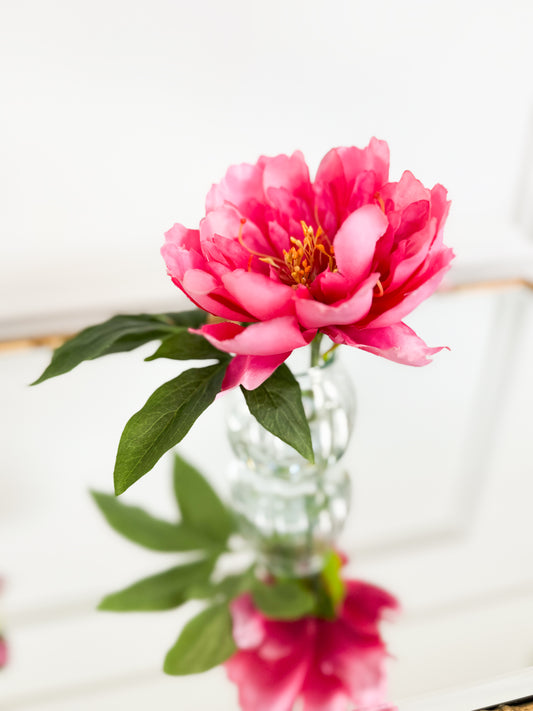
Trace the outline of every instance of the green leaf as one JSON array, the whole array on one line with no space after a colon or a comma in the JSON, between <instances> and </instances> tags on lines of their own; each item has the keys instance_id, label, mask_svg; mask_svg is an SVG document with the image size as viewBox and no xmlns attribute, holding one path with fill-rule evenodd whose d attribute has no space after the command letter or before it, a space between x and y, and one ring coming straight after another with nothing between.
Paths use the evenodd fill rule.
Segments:
<instances>
[{"instance_id":1,"label":"green leaf","mask_svg":"<svg viewBox=\"0 0 533 711\"><path fill-rule=\"evenodd\" d=\"M208 315L206 312L195 307L194 309L177 312L167 313L159 315L158 318L174 326L188 328L198 328L207 322Z\"/></svg>"},{"instance_id":2,"label":"green leaf","mask_svg":"<svg viewBox=\"0 0 533 711\"><path fill-rule=\"evenodd\" d=\"M296 581L284 581L269 585L256 580L252 590L254 604L267 616L275 619L288 620L298 619L313 612L315 602L313 594Z\"/></svg>"},{"instance_id":3,"label":"green leaf","mask_svg":"<svg viewBox=\"0 0 533 711\"><path fill-rule=\"evenodd\" d=\"M230 601L239 595L250 590L252 587L255 579L253 573L254 565L250 568L242 573L227 576L218 582L207 581L203 583L195 584L188 589L187 594L190 599L198 599L221 598L227 601Z\"/></svg>"},{"instance_id":4,"label":"green leaf","mask_svg":"<svg viewBox=\"0 0 533 711\"><path fill-rule=\"evenodd\" d=\"M250 411L264 428L291 446L305 458L314 463L314 457L310 430L303 406L300 386L286 365L282 363L264 383L254 390L248 390L241 386L245 398Z\"/></svg>"},{"instance_id":5,"label":"green leaf","mask_svg":"<svg viewBox=\"0 0 533 711\"><path fill-rule=\"evenodd\" d=\"M229 360L230 356L226 353L219 350L209 343L205 337L190 332L184 328L163 340L161 345L155 353L144 360L149 361L162 358L179 360L198 359L206 359Z\"/></svg>"},{"instance_id":6,"label":"green leaf","mask_svg":"<svg viewBox=\"0 0 533 711\"><path fill-rule=\"evenodd\" d=\"M141 508L125 504L113 495L93 491L91 493L97 505L111 527L126 538L140 545L155 551L171 552L200 550L212 546L212 541L184 524L173 523L156 518L152 516Z\"/></svg>"},{"instance_id":7,"label":"green leaf","mask_svg":"<svg viewBox=\"0 0 533 711\"><path fill-rule=\"evenodd\" d=\"M205 320L206 314L198 310L181 313L156 315L145 314L131 315L117 315L102 323L83 330L54 351L51 362L42 374L32 385L40 383L47 379L70 371L82 362L113 353L131 350L150 341L163 338L175 332L176 327L186 327L190 325L201 325Z\"/></svg>"},{"instance_id":8,"label":"green leaf","mask_svg":"<svg viewBox=\"0 0 533 711\"><path fill-rule=\"evenodd\" d=\"M208 607L188 622L183 629L176 643L167 654L164 665L164 670L167 674L176 675L184 675L204 672L224 662L234 654L237 650L232 634L232 620L228 605L224 603Z\"/></svg>"},{"instance_id":9,"label":"green leaf","mask_svg":"<svg viewBox=\"0 0 533 711\"><path fill-rule=\"evenodd\" d=\"M223 595L229 600L231 600L241 594L250 590L252 587L255 581L254 571L255 565L254 565L242 573L227 576L217 583L217 592Z\"/></svg>"},{"instance_id":10,"label":"green leaf","mask_svg":"<svg viewBox=\"0 0 533 711\"><path fill-rule=\"evenodd\" d=\"M174 379L159 387L150 397L142 409L132 416L126 425L119 444L114 471L115 493L120 494L151 469L163 454L182 440L196 420L213 401L220 390L227 364L223 363L203 368L187 370Z\"/></svg>"},{"instance_id":11,"label":"green leaf","mask_svg":"<svg viewBox=\"0 0 533 711\"><path fill-rule=\"evenodd\" d=\"M208 482L197 469L183 459L175 453L174 466L174 489L183 522L200 533L224 545L229 536L235 529L235 523L234 519Z\"/></svg>"},{"instance_id":12,"label":"green leaf","mask_svg":"<svg viewBox=\"0 0 533 711\"><path fill-rule=\"evenodd\" d=\"M146 578L120 591L110 594L103 599L98 608L102 610L120 612L143 611L155 611L171 609L179 606L189 599L186 592L189 587L209 579L216 559L214 557L175 567L162 573Z\"/></svg>"}]
</instances>

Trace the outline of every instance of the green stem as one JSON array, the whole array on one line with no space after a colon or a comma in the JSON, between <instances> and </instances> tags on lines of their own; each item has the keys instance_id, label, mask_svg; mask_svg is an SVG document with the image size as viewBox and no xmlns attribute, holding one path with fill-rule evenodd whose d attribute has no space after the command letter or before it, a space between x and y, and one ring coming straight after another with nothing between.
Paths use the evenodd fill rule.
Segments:
<instances>
[{"instance_id":1,"label":"green stem","mask_svg":"<svg viewBox=\"0 0 533 711\"><path fill-rule=\"evenodd\" d=\"M318 332L317 334L311 343L311 355L310 366L314 367L319 365L320 353L320 345L323 334Z\"/></svg>"},{"instance_id":2,"label":"green stem","mask_svg":"<svg viewBox=\"0 0 533 711\"><path fill-rule=\"evenodd\" d=\"M335 344L331 347L322 355L322 359L326 362L328 361L330 354L332 354L335 350L340 344L336 343L338 344Z\"/></svg>"}]
</instances>

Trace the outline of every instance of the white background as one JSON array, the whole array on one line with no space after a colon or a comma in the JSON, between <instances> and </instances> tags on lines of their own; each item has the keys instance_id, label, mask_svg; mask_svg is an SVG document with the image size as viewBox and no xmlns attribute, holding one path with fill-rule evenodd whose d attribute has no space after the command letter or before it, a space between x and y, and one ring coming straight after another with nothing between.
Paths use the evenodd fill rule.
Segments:
<instances>
[{"instance_id":1,"label":"white background","mask_svg":"<svg viewBox=\"0 0 533 711\"><path fill-rule=\"evenodd\" d=\"M256 160L258 155L303 150L312 168L333 145L365 145L372 135L389 140L394 179L408 168L427 184L444 183L453 201L448 237L464 264L473 252L480 263L494 258L520 272L515 256L530 254L532 181L530 169L533 45L533 4L525 1L238 2L0 1L0 339L63 330L118 309L182 308L183 302L167 279L159 253L163 233L175 220L194 227L202 215L205 193L231 163ZM453 348L425 370L402 368L360 353L346 355L359 395L359 420L349 462L355 477L354 510L343 544L356 559L352 572L386 585L402 598L406 614L388 634L398 659L391 678L394 696L410 696L533 664L532 547L530 529L531 474L532 318L530 299L522 293L481 293L435 297L412 320L431 345L447 343ZM118 356L31 391L25 386L43 369L48 351L13 351L0 357L0 570L8 579L2 614L11 640L12 664L0 677L0 708L48 711L125 708L202 708L234 708L234 693L217 671L210 679L168 680L158 674L160 658L177 634L180 616L108 616L92 612L99 595L168 564L118 540L97 517L85 491L90 486L110 490L112 461L122 425L155 386L175 373L175 364L143 364L139 355ZM184 446L223 490L227 456L218 409L205 416ZM164 464L132 490L130 498L171 514Z\"/></svg>"}]
</instances>

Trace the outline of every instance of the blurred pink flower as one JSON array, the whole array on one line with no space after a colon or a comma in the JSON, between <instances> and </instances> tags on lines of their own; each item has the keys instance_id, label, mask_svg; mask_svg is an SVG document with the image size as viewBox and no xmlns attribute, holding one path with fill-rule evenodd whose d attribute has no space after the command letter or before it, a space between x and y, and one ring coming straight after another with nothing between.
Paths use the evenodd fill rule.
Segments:
<instances>
[{"instance_id":1,"label":"blurred pink flower","mask_svg":"<svg viewBox=\"0 0 533 711\"><path fill-rule=\"evenodd\" d=\"M420 366L441 348L430 348L401 320L436 290L454 255L443 243L442 233L449 206L443 186L427 189L408 171L396 182L388 182L389 153L387 143L373 138L367 148L334 148L323 159L312 184L303 155L297 151L291 156L261 157L255 165L243 164L230 167L222 181L211 188L206 200L206 214L196 231L176 223L167 233L162 253L172 280L197 306L227 322L206 325L199 331L220 350L236 354L229 367L224 388L242 384L251 390L263 382L294 349L307 345L320 330L336 343L351 345L401 363Z\"/></svg>"},{"instance_id":2,"label":"blurred pink flower","mask_svg":"<svg viewBox=\"0 0 533 711\"><path fill-rule=\"evenodd\" d=\"M0 669L4 667L7 663L8 657L8 652L7 645L4 639L0 635Z\"/></svg>"},{"instance_id":3,"label":"blurred pink flower","mask_svg":"<svg viewBox=\"0 0 533 711\"><path fill-rule=\"evenodd\" d=\"M299 697L303 702L303 711L345 711L348 702L362 708L384 705L386 677L384 667L388 654L377 627L385 611L397 609L398 603L390 594L374 586L358 581L346 581L346 596L337 619L330 620L308 617L293 621L276 621L267 618L255 608L250 595L243 595L232 602L233 634L238 650L225 664L229 679L239 686L239 700L243 711L290 711Z\"/></svg>"}]
</instances>

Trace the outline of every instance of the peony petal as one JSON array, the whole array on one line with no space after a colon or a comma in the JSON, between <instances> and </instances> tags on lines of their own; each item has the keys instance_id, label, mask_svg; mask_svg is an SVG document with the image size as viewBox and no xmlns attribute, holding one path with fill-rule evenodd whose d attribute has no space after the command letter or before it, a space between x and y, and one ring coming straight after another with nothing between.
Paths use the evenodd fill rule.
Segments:
<instances>
[{"instance_id":1,"label":"peony petal","mask_svg":"<svg viewBox=\"0 0 533 711\"><path fill-rule=\"evenodd\" d=\"M260 321L265 321L276 317L294 314L293 291L291 287L264 275L239 269L228 273L222 278L222 282L230 295L247 311Z\"/></svg>"},{"instance_id":2,"label":"peony petal","mask_svg":"<svg viewBox=\"0 0 533 711\"><path fill-rule=\"evenodd\" d=\"M381 188L380 195L386 205L390 200L393 205L393 209L401 212L407 208L410 204L419 201L425 201L429 202L431 198L430 190L425 187L410 171L405 171L398 182L391 182Z\"/></svg>"},{"instance_id":3,"label":"peony petal","mask_svg":"<svg viewBox=\"0 0 533 711\"><path fill-rule=\"evenodd\" d=\"M282 188L294 196L306 201L310 201L311 195L311 186L308 168L303 155L300 151L295 151L290 157L282 154L270 159L266 159L263 175L263 187L265 195L269 195L269 190Z\"/></svg>"},{"instance_id":4,"label":"peony petal","mask_svg":"<svg viewBox=\"0 0 533 711\"><path fill-rule=\"evenodd\" d=\"M200 221L200 239L201 245L208 244L218 235L233 240L236 247L240 248L243 260L240 266L246 266L253 254L270 255L272 251L269 243L255 223L243 216L241 212L231 205L226 204L210 212ZM254 270L258 258L254 257Z\"/></svg>"},{"instance_id":5,"label":"peony petal","mask_svg":"<svg viewBox=\"0 0 533 711\"><path fill-rule=\"evenodd\" d=\"M236 207L243 216L251 220L261 228L264 226L264 212L265 198L263 190L263 179L264 161L259 160L256 165L242 164L230 166L221 182L212 186L206 198L206 214L222 206L226 203L230 203Z\"/></svg>"},{"instance_id":6,"label":"peony petal","mask_svg":"<svg viewBox=\"0 0 533 711\"><path fill-rule=\"evenodd\" d=\"M373 328L390 326L399 322L437 289L444 275L448 270L455 253L450 249L446 248L437 253L433 259L429 258L429 262L420 273L402 285L400 293L392 294L387 294L381 299L373 301L376 308L376 315L372 312L366 326Z\"/></svg>"},{"instance_id":7,"label":"peony petal","mask_svg":"<svg viewBox=\"0 0 533 711\"><path fill-rule=\"evenodd\" d=\"M397 612L400 607L398 600L386 590L365 582L357 580L345 580L346 594L342 610L342 620L355 631L375 636L379 634L378 625L381 620L392 612Z\"/></svg>"},{"instance_id":8,"label":"peony petal","mask_svg":"<svg viewBox=\"0 0 533 711\"><path fill-rule=\"evenodd\" d=\"M436 218L431 218L422 229L415 234L409 236L399 243L389 257L390 265L390 270L388 279L383 284L385 291L393 291L401 287L409 278L413 276L419 267L423 264L427 257L428 253L436 234L436 227L437 223Z\"/></svg>"},{"instance_id":9,"label":"peony petal","mask_svg":"<svg viewBox=\"0 0 533 711\"><path fill-rule=\"evenodd\" d=\"M274 662L267 662L252 651L239 651L224 664L229 679L239 686L239 703L243 711L292 711L294 705L310 663L310 654L298 657L294 655Z\"/></svg>"},{"instance_id":10,"label":"peony petal","mask_svg":"<svg viewBox=\"0 0 533 711\"><path fill-rule=\"evenodd\" d=\"M339 272L349 279L354 286L360 281L368 276L371 267L377 240L386 232L388 225L387 218L379 207L375 205L366 205L350 215L341 226L334 239L335 256Z\"/></svg>"},{"instance_id":11,"label":"peony petal","mask_svg":"<svg viewBox=\"0 0 533 711\"><path fill-rule=\"evenodd\" d=\"M326 675L321 673L313 667L305 680L301 695L303 703L302 711L346 711L350 699L344 686L336 676Z\"/></svg>"},{"instance_id":12,"label":"peony petal","mask_svg":"<svg viewBox=\"0 0 533 711\"><path fill-rule=\"evenodd\" d=\"M223 351L240 355L277 355L288 352L308 344L316 334L316 330L302 333L295 317L291 316L284 316L267 321L251 324L248 328L231 323L208 324L197 330L191 332L202 334L213 345Z\"/></svg>"},{"instance_id":13,"label":"peony petal","mask_svg":"<svg viewBox=\"0 0 533 711\"><path fill-rule=\"evenodd\" d=\"M263 642L265 635L265 623L264 618L254 605L250 594L243 594L231 602L230 608L232 619L232 629L234 641L240 650L251 649L259 646Z\"/></svg>"},{"instance_id":14,"label":"peony petal","mask_svg":"<svg viewBox=\"0 0 533 711\"><path fill-rule=\"evenodd\" d=\"M191 269L197 269L209 271L208 266L204 257L201 253L194 250L188 250L178 245L171 243L165 243L161 249L161 253L166 264L168 274L175 280L181 282L186 272Z\"/></svg>"},{"instance_id":15,"label":"peony petal","mask_svg":"<svg viewBox=\"0 0 533 711\"><path fill-rule=\"evenodd\" d=\"M290 352L268 356L253 356L237 355L230 362L226 371L221 390L224 391L240 385L244 387L248 390L253 390L258 387L290 356Z\"/></svg>"},{"instance_id":16,"label":"peony petal","mask_svg":"<svg viewBox=\"0 0 533 711\"><path fill-rule=\"evenodd\" d=\"M174 244L188 250L193 250L200 251L199 230L191 230L176 222L165 234L165 242L168 244Z\"/></svg>"},{"instance_id":17,"label":"peony petal","mask_svg":"<svg viewBox=\"0 0 533 711\"><path fill-rule=\"evenodd\" d=\"M386 142L372 138L367 148L345 147L335 148L328 152L319 165L314 185L315 202L321 225L327 234L333 234L331 228L333 221L330 217L333 209L335 217L335 228L342 223L355 208L360 206L365 195L375 194L388 180L389 158L389 150ZM365 172L368 177L362 177Z\"/></svg>"},{"instance_id":18,"label":"peony petal","mask_svg":"<svg viewBox=\"0 0 533 711\"><path fill-rule=\"evenodd\" d=\"M219 283L213 275L199 269L190 269L184 274L183 281L183 288L193 297L208 294L219 286Z\"/></svg>"},{"instance_id":19,"label":"peony petal","mask_svg":"<svg viewBox=\"0 0 533 711\"><path fill-rule=\"evenodd\" d=\"M304 328L321 328L327 326L353 324L365 317L368 313L372 304L373 296L373 289L378 280L379 274L371 274L358 288L352 296L342 301L329 305L315 300L305 299L296 299L295 306L298 320Z\"/></svg>"},{"instance_id":20,"label":"peony petal","mask_svg":"<svg viewBox=\"0 0 533 711\"><path fill-rule=\"evenodd\" d=\"M399 363L415 366L422 366L428 364L431 356L443 349L443 347L430 348L417 335L417 334L404 323L398 323L387 327L358 329L348 326L341 328L330 327L323 330L335 343L350 345Z\"/></svg>"}]
</instances>

